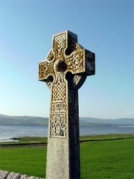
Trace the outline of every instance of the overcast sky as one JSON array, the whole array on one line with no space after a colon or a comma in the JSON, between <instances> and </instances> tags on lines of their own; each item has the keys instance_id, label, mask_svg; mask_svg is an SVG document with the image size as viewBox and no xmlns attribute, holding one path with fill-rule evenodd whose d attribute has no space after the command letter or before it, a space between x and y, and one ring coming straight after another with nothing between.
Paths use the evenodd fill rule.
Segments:
<instances>
[{"instance_id":1,"label":"overcast sky","mask_svg":"<svg viewBox=\"0 0 134 179\"><path fill-rule=\"evenodd\" d=\"M51 48L52 42L52 35L65 30L69 30L78 35L78 42L85 48L95 53L96 55L96 76L89 76L79 91L79 108L81 117L117 118L126 117L134 117L134 34L134 1L132 0L0 0L0 114L15 115L49 116L50 98L50 91L44 82L38 82L38 62L44 60Z\"/></svg>"}]
</instances>

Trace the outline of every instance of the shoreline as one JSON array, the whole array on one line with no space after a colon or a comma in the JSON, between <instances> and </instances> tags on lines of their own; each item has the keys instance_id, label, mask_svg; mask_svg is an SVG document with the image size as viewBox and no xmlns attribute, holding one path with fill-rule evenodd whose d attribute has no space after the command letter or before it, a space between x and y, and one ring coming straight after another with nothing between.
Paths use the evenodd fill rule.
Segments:
<instances>
[{"instance_id":1,"label":"shoreline","mask_svg":"<svg viewBox=\"0 0 134 179\"><path fill-rule=\"evenodd\" d=\"M33 137L36 135L38 137L47 137L48 135L48 128L46 127L41 128L31 126L33 127L29 127L20 126L19 128L15 126L0 126L0 143L7 142L18 142L17 139L18 138L26 136ZM128 126L130 127L126 127L126 125L122 127L121 127L114 125L93 125L95 126L90 126L82 127L82 126L79 128L80 136L91 135L89 136L99 135L116 134L134 134L134 127Z\"/></svg>"},{"instance_id":2,"label":"shoreline","mask_svg":"<svg viewBox=\"0 0 134 179\"><path fill-rule=\"evenodd\" d=\"M46 149L47 145L47 137L30 137L26 136L28 137L13 138L11 138L16 140L18 141L6 142L0 142L0 148L16 148L29 147L27 148L32 147L45 147ZM80 140L79 141L80 143L87 142L105 141L112 140L120 140L134 138L134 134L105 134L101 135L92 135L80 136Z\"/></svg>"}]
</instances>

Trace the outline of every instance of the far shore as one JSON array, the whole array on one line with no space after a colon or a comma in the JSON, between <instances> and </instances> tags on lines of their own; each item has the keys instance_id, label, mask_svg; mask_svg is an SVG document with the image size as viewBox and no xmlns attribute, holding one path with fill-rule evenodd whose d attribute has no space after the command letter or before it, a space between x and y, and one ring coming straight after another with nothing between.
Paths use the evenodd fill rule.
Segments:
<instances>
[{"instance_id":1,"label":"far shore","mask_svg":"<svg viewBox=\"0 0 134 179\"><path fill-rule=\"evenodd\" d=\"M26 137L15 138L11 138L11 141L0 142L0 148L21 147L47 147L47 137L30 137L26 136ZM80 136L80 143L92 141L92 142L95 141L99 141L116 140L125 139L134 138L134 134L107 134L105 135L92 135L84 136Z\"/></svg>"}]
</instances>

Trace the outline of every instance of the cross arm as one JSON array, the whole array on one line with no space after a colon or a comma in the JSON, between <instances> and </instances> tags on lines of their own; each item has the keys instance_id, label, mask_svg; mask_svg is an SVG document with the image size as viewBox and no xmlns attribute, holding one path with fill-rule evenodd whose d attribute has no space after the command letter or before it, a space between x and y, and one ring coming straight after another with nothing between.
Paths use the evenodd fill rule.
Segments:
<instances>
[{"instance_id":1,"label":"cross arm","mask_svg":"<svg viewBox=\"0 0 134 179\"><path fill-rule=\"evenodd\" d=\"M39 81L43 81L48 82L49 81L49 77L54 75L54 71L53 67L54 65L54 54L52 50L51 50L48 55L46 61L40 62L39 65L38 73L39 75Z\"/></svg>"},{"instance_id":2,"label":"cross arm","mask_svg":"<svg viewBox=\"0 0 134 179\"><path fill-rule=\"evenodd\" d=\"M66 57L67 69L69 71L73 74L78 74L83 73L87 76L96 74L95 73L95 55L94 53L82 48L79 44L76 44L76 50L73 51L70 55Z\"/></svg>"},{"instance_id":3,"label":"cross arm","mask_svg":"<svg viewBox=\"0 0 134 179\"><path fill-rule=\"evenodd\" d=\"M52 77L54 73L53 65L53 62L49 62L45 61L46 62L40 62L39 65L39 81L48 81L48 79L51 75Z\"/></svg>"}]
</instances>

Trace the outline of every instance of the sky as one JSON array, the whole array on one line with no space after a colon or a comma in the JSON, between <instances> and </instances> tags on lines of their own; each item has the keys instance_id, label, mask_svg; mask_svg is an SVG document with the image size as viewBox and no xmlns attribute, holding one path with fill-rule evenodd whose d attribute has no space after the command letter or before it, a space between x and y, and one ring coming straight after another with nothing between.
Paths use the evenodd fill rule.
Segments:
<instances>
[{"instance_id":1,"label":"sky","mask_svg":"<svg viewBox=\"0 0 134 179\"><path fill-rule=\"evenodd\" d=\"M22 116L26 115L31 116L49 117L50 99L51 92L45 83L38 81L38 66L39 62L44 60L52 47L52 35L67 30L69 30L78 35L78 43L82 45L85 48L95 53L96 57L96 74L93 76L88 76L84 84L79 90L79 117L91 117L107 119L124 118L134 118L134 10L134 0L0 0L0 114L16 116Z\"/></svg>"}]
</instances>

